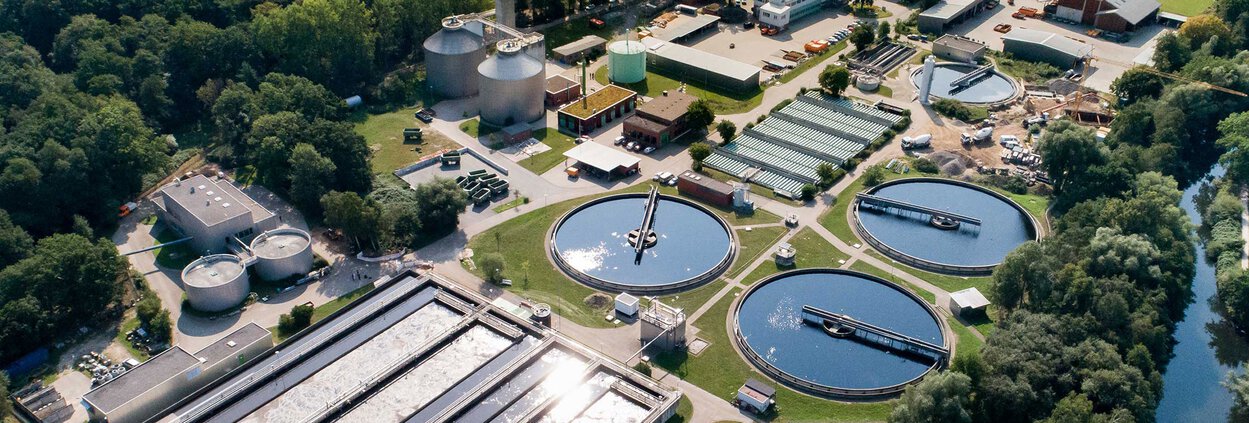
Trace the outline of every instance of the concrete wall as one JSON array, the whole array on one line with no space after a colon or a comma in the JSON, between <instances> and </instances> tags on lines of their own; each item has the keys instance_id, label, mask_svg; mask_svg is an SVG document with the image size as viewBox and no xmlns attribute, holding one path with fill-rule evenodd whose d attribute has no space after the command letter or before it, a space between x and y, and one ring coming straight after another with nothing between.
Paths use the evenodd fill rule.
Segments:
<instances>
[{"instance_id":1,"label":"concrete wall","mask_svg":"<svg viewBox=\"0 0 1249 423\"><path fill-rule=\"evenodd\" d=\"M194 365L172 376L149 390L138 395L126 403L102 417L110 423L140 423L158 414L179 400L193 392L211 379L201 377L201 365ZM94 415L101 416L97 410L92 410Z\"/></svg>"},{"instance_id":2,"label":"concrete wall","mask_svg":"<svg viewBox=\"0 0 1249 423\"><path fill-rule=\"evenodd\" d=\"M249 212L224 221L215 225L207 226L190 212L175 202L166 199L164 212L161 217L173 225L186 236L194 237L190 242L191 250L198 254L209 254L226 252L227 239L235 234L253 228L253 219ZM276 224L276 215L272 218L266 220L266 224ZM241 204L236 206L245 207Z\"/></svg>"},{"instance_id":3,"label":"concrete wall","mask_svg":"<svg viewBox=\"0 0 1249 423\"><path fill-rule=\"evenodd\" d=\"M1004 45L1003 50L1008 53L1019 59L1040 62L1049 63L1057 67L1061 70L1071 69L1079 58L1045 46L1033 43L1025 42L1003 38Z\"/></svg>"}]
</instances>

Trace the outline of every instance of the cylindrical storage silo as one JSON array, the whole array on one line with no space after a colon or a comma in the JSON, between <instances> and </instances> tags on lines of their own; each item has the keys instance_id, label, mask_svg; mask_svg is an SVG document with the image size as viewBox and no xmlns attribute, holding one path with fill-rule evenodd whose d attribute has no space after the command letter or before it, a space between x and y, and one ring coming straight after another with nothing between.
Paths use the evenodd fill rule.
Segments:
<instances>
[{"instance_id":1,"label":"cylindrical storage silo","mask_svg":"<svg viewBox=\"0 0 1249 423\"><path fill-rule=\"evenodd\" d=\"M629 84L642 81L646 76L646 48L641 42L633 41L618 41L611 44L608 49L609 61L609 77L612 82Z\"/></svg>"},{"instance_id":2,"label":"cylindrical storage silo","mask_svg":"<svg viewBox=\"0 0 1249 423\"><path fill-rule=\"evenodd\" d=\"M480 64L477 70L480 76L479 87L483 94L478 98L481 121L496 126L508 126L513 124L531 122L542 118L544 112L545 86L545 64L529 55L521 53L523 47L515 40L505 40L498 43L497 48L498 53Z\"/></svg>"},{"instance_id":3,"label":"cylindrical storage silo","mask_svg":"<svg viewBox=\"0 0 1249 423\"><path fill-rule=\"evenodd\" d=\"M248 275L240 258L231 254L218 254L203 257L192 262L183 269L181 276L185 293L190 305L197 310L208 312L214 312L226 310L238 305L246 299L250 290Z\"/></svg>"},{"instance_id":4,"label":"cylindrical storage silo","mask_svg":"<svg viewBox=\"0 0 1249 423\"><path fill-rule=\"evenodd\" d=\"M311 247L311 238L307 232L292 228L283 228L265 232L254 239L249 247L257 259L254 265L258 276L264 280L273 281L280 280L295 275L303 275L309 272L313 266L314 256Z\"/></svg>"},{"instance_id":5,"label":"cylindrical storage silo","mask_svg":"<svg viewBox=\"0 0 1249 423\"><path fill-rule=\"evenodd\" d=\"M445 98L460 98L476 95L478 91L478 79L471 77L471 72L486 59L487 54L483 37L466 28L463 21L454 17L443 19L443 29L426 39L423 45L428 84L436 95Z\"/></svg>"}]
</instances>

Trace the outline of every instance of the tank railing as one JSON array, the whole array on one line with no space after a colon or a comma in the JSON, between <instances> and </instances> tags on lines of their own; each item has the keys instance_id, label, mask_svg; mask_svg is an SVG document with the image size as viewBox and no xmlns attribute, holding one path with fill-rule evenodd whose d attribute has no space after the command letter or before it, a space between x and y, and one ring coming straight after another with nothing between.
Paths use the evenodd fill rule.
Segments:
<instances>
[{"instance_id":1,"label":"tank railing","mask_svg":"<svg viewBox=\"0 0 1249 423\"><path fill-rule=\"evenodd\" d=\"M175 418L173 422L186 422L195 421L228 399L233 397L246 390L257 380L263 380L277 374L291 364L303 360L308 353L318 351L323 343L331 338L340 336L342 331L349 329L365 319L371 319L373 314L382 309L387 307L396 300L411 294L411 289L392 293L385 298L373 303L354 316L335 325L331 330L323 332L305 343L299 350L289 353L268 366L225 388L211 400L200 403Z\"/></svg>"},{"instance_id":2,"label":"tank railing","mask_svg":"<svg viewBox=\"0 0 1249 423\"><path fill-rule=\"evenodd\" d=\"M642 252L647 248L647 240L648 236L653 230L658 204L658 190L653 184L650 188L646 202L644 205L644 212L641 223L637 240L634 246L637 257L635 260L635 264L641 261Z\"/></svg>"},{"instance_id":3,"label":"tank railing","mask_svg":"<svg viewBox=\"0 0 1249 423\"><path fill-rule=\"evenodd\" d=\"M994 65L991 63L980 67L965 75L956 79L950 83L950 87L963 86L969 85L976 79L988 72L994 69Z\"/></svg>"},{"instance_id":4,"label":"tank railing","mask_svg":"<svg viewBox=\"0 0 1249 423\"><path fill-rule=\"evenodd\" d=\"M809 305L802 305L803 322L817 326L822 326L827 322L851 328L855 331L855 338L867 343L877 344L885 348L905 353L913 354L938 361L946 360L950 353L947 348L904 334L892 330L859 320L847 315L835 313ZM875 339L860 333L860 332L876 336Z\"/></svg>"},{"instance_id":5,"label":"tank railing","mask_svg":"<svg viewBox=\"0 0 1249 423\"><path fill-rule=\"evenodd\" d=\"M971 276L983 276L991 274L996 265L961 266L947 264L921 259L895 249L882 242L869 232L862 224L861 219L854 218L856 232L872 247L883 253L889 258L916 268L937 273ZM858 213L856 204L854 213Z\"/></svg>"},{"instance_id":6,"label":"tank railing","mask_svg":"<svg viewBox=\"0 0 1249 423\"><path fill-rule=\"evenodd\" d=\"M856 202L866 203L884 208L891 208L932 215L933 216L946 218L977 226L982 226L981 220L976 218L952 212L945 211L919 205L904 201L877 196L865 193L858 193L855 197Z\"/></svg>"}]
</instances>

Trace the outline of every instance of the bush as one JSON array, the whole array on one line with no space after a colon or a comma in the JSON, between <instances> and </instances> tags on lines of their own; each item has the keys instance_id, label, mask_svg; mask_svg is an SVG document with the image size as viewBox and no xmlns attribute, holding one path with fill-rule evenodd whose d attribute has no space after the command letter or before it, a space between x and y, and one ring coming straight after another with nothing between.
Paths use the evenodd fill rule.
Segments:
<instances>
[{"instance_id":1,"label":"bush","mask_svg":"<svg viewBox=\"0 0 1249 423\"><path fill-rule=\"evenodd\" d=\"M951 99L940 99L933 103L933 109L939 114L946 117L966 122L970 122L973 118L973 111L961 102Z\"/></svg>"},{"instance_id":2,"label":"bush","mask_svg":"<svg viewBox=\"0 0 1249 423\"><path fill-rule=\"evenodd\" d=\"M886 176L884 167L880 165L875 165L868 168L863 175L863 182L865 187L874 187L884 182Z\"/></svg>"},{"instance_id":3,"label":"bush","mask_svg":"<svg viewBox=\"0 0 1249 423\"><path fill-rule=\"evenodd\" d=\"M294 322L300 330L309 326L310 326L315 309L312 305L306 304L301 304L292 308L290 313Z\"/></svg>"},{"instance_id":4,"label":"bush","mask_svg":"<svg viewBox=\"0 0 1249 423\"><path fill-rule=\"evenodd\" d=\"M497 253L486 253L476 260L477 267L483 272L487 281L493 283L497 283L502 280L505 267L505 262L501 254Z\"/></svg>"},{"instance_id":5,"label":"bush","mask_svg":"<svg viewBox=\"0 0 1249 423\"><path fill-rule=\"evenodd\" d=\"M1004 180L1001 184L1001 188L1014 194L1022 195L1027 193L1027 185L1023 178L1015 175Z\"/></svg>"},{"instance_id":6,"label":"bush","mask_svg":"<svg viewBox=\"0 0 1249 423\"><path fill-rule=\"evenodd\" d=\"M912 167L916 170L922 173L934 174L939 173L939 167L931 160L927 158L920 158L912 161Z\"/></svg>"},{"instance_id":7,"label":"bush","mask_svg":"<svg viewBox=\"0 0 1249 423\"><path fill-rule=\"evenodd\" d=\"M806 201L812 201L819 192L819 188L814 185L810 184L804 184L801 189L800 196L801 200Z\"/></svg>"},{"instance_id":8,"label":"bush","mask_svg":"<svg viewBox=\"0 0 1249 423\"><path fill-rule=\"evenodd\" d=\"M761 123L769 116L766 114L762 114L764 115L761 115L756 119L756 123Z\"/></svg>"}]
</instances>

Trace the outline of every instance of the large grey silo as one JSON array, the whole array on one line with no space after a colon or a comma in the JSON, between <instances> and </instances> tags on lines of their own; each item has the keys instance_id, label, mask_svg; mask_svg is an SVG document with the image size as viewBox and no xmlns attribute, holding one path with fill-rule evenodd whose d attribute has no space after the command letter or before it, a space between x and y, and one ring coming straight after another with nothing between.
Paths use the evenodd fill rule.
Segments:
<instances>
[{"instance_id":1,"label":"large grey silo","mask_svg":"<svg viewBox=\"0 0 1249 423\"><path fill-rule=\"evenodd\" d=\"M454 17L443 19L443 29L426 39L423 45L428 83L435 95L444 98L460 98L476 95L478 91L478 80L472 76L472 71L486 59L487 53L483 36L465 27L466 22Z\"/></svg>"},{"instance_id":2,"label":"large grey silo","mask_svg":"<svg viewBox=\"0 0 1249 423\"><path fill-rule=\"evenodd\" d=\"M527 54L522 54L523 46L516 40L504 40L497 43L497 54L481 63L477 68L480 76L479 87L483 95L478 97L479 108L482 121L497 126L531 122L541 118L544 112L545 84L545 64Z\"/></svg>"}]
</instances>

